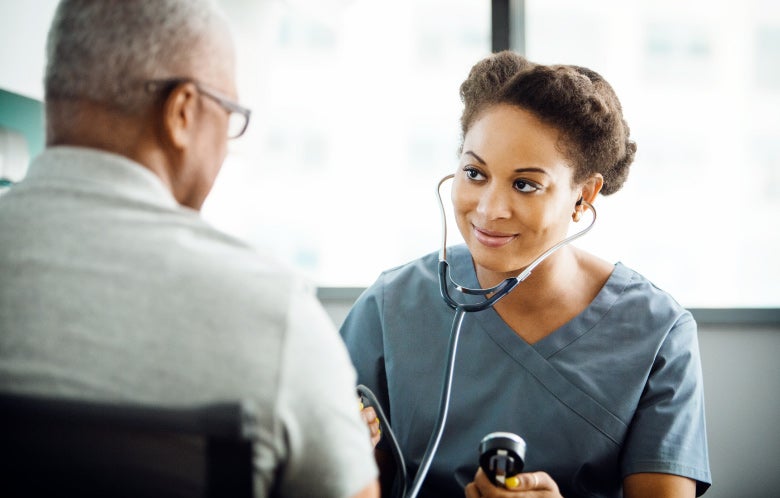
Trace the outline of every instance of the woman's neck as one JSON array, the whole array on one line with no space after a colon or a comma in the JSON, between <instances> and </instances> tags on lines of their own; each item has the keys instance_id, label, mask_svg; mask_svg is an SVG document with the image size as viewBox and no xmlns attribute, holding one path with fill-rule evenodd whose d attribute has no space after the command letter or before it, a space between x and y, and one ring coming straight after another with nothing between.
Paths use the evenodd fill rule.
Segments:
<instances>
[{"instance_id":1,"label":"woman's neck","mask_svg":"<svg viewBox=\"0 0 780 498\"><path fill-rule=\"evenodd\" d=\"M570 246L561 249L549 257L535 268L529 277L495 305L496 311L507 324L529 343L534 343L550 334L584 310L594 299L605 283L612 271L612 265L586 252ZM482 288L495 285L505 278L518 275L520 271L510 274L492 272L476 265L477 277Z\"/></svg>"}]
</instances>

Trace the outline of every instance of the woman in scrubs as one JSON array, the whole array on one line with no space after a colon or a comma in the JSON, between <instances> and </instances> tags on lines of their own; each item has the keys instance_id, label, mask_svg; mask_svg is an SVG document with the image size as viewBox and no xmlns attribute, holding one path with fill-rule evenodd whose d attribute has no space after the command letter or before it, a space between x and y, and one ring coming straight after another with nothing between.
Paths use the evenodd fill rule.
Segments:
<instances>
[{"instance_id":1,"label":"woman in scrubs","mask_svg":"<svg viewBox=\"0 0 780 498\"><path fill-rule=\"evenodd\" d=\"M560 249L538 266L528 278L490 310L465 315L458 351L448 421L436 456L419 497L455 496L614 497L691 497L703 493L710 483L700 362L694 319L673 298L627 266L609 262L571 245ZM614 91L600 75L584 67L534 65L515 53L501 52L478 62L462 85L462 144L451 195L457 225L466 243L447 250L454 280L468 287L490 287L518 274L544 251L566 237L571 223L587 222L587 204L597 205L597 196L616 193L625 181L636 150ZM453 312L439 297L436 253L385 272L358 300L340 329L362 382L378 395L403 451L411 478L418 469L436 419ZM525 471L502 487L492 485L478 469L477 444L488 432L510 431L526 439L527 449ZM387 445L381 440L375 449L385 481L392 481L393 471ZM373 412L364 414L377 432Z\"/></svg>"}]
</instances>

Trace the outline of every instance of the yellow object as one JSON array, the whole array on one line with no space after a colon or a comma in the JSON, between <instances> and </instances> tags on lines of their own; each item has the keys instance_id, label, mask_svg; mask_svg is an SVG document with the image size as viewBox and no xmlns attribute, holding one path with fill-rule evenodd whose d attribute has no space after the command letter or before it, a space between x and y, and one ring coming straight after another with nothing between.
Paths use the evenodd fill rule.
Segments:
<instances>
[{"instance_id":1,"label":"yellow object","mask_svg":"<svg viewBox=\"0 0 780 498\"><path fill-rule=\"evenodd\" d=\"M513 477L508 477L505 481L505 485L507 489L513 489L519 486L519 479L515 476L511 476Z\"/></svg>"}]
</instances>

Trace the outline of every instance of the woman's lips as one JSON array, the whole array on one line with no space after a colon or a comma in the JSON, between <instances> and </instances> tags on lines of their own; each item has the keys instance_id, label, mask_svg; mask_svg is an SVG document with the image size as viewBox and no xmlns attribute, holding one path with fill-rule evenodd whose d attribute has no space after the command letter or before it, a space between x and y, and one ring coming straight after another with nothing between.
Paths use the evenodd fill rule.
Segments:
<instances>
[{"instance_id":1,"label":"woman's lips","mask_svg":"<svg viewBox=\"0 0 780 498\"><path fill-rule=\"evenodd\" d=\"M481 229L473 225L473 231L477 240L482 244L488 247L495 248L503 246L509 243L518 236L515 234L509 234L482 229Z\"/></svg>"}]
</instances>

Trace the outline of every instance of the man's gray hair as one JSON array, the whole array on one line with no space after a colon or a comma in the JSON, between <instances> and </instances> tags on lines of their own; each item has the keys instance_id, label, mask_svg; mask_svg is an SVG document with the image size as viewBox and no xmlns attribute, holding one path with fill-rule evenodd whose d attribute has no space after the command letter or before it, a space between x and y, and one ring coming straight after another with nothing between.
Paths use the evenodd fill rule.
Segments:
<instances>
[{"instance_id":1,"label":"man's gray hair","mask_svg":"<svg viewBox=\"0 0 780 498\"><path fill-rule=\"evenodd\" d=\"M213 0L62 0L56 10L47 41L47 62L44 83L46 100L86 99L110 105L120 110L132 112L144 98L143 82L150 79L195 76L192 72L198 67L220 65L218 48L214 42L217 35L228 26L224 16Z\"/></svg>"}]
</instances>

